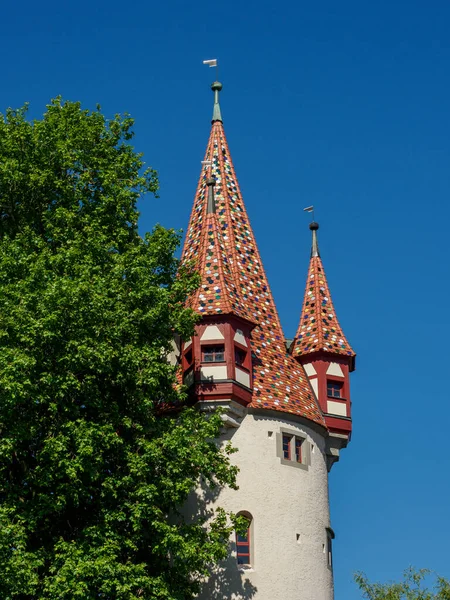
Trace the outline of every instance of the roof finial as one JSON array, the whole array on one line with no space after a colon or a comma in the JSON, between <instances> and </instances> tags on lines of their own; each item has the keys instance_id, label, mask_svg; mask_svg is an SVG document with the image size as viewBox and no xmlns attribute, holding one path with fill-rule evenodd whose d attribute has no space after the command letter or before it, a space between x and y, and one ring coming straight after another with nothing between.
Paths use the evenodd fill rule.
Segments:
<instances>
[{"instance_id":1,"label":"roof finial","mask_svg":"<svg viewBox=\"0 0 450 600\"><path fill-rule=\"evenodd\" d=\"M312 232L312 240L311 257L320 257L319 248L318 249L317 231L319 228L319 224L314 221L310 223L309 227Z\"/></svg>"},{"instance_id":2,"label":"roof finial","mask_svg":"<svg viewBox=\"0 0 450 600\"><path fill-rule=\"evenodd\" d=\"M222 122L221 111L219 101L219 93L222 89L222 84L218 81L212 82L211 88L214 92L214 105L212 122L218 121Z\"/></svg>"},{"instance_id":3,"label":"roof finial","mask_svg":"<svg viewBox=\"0 0 450 600\"><path fill-rule=\"evenodd\" d=\"M312 221L309 226L309 227L312 232L312 242L311 257L320 257L318 246L317 235L317 231L319 227L318 223L314 221L314 206L311 205L303 209L305 213L306 212L312 214Z\"/></svg>"},{"instance_id":4,"label":"roof finial","mask_svg":"<svg viewBox=\"0 0 450 600\"><path fill-rule=\"evenodd\" d=\"M217 59L211 59L205 60L202 63L210 67L216 67L216 81L212 82L211 88L214 92L214 105L212 122L218 121L222 122L222 118L221 113L219 101L219 93L222 89L222 84L217 80L218 76L218 63Z\"/></svg>"}]
</instances>

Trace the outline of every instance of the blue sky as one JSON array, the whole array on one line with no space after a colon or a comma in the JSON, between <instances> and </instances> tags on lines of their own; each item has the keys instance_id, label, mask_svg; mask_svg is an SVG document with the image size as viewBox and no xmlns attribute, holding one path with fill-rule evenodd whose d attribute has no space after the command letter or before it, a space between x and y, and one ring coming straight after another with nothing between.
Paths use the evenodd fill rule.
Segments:
<instances>
[{"instance_id":1,"label":"blue sky","mask_svg":"<svg viewBox=\"0 0 450 600\"><path fill-rule=\"evenodd\" d=\"M449 350L449 297L450 83L450 4L446 0L281 2L254 1L204 2L80 1L76 3L37 3L26 0L15 7L11 2L2 7L0 110L31 102L30 115L39 117L50 98L60 94L91 109L99 102L107 115L127 111L136 118L136 146L161 176L161 198L141 203L143 232L158 222L177 229L186 227L209 131L212 97L209 87L214 71L201 65L203 59L218 57L223 88L221 101L226 133L242 191L287 337L292 336L297 326L309 255L310 233L303 207L313 203L320 226L320 248L338 316L358 356L352 387L355 435L332 472L330 485L332 524L336 532L334 565L337 600L360 599L351 574L360 569L379 581L395 578L409 565L429 567L450 578L448 559L450 472L448 424L450 419Z\"/></svg>"}]
</instances>

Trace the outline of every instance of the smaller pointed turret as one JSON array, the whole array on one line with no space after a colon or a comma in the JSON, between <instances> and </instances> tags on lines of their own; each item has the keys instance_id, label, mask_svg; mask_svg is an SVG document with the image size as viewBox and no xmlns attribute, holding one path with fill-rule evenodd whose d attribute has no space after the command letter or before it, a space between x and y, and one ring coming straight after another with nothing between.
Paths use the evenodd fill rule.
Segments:
<instances>
[{"instance_id":1,"label":"smaller pointed turret","mask_svg":"<svg viewBox=\"0 0 450 600\"><path fill-rule=\"evenodd\" d=\"M317 232L320 226L314 220L309 226L312 233L312 242L309 268L300 321L297 332L290 349L291 353L304 367L324 413L326 422L331 432L342 434L349 438L351 431L351 412L349 374L355 367L355 353L348 342L338 321L332 301L319 250Z\"/></svg>"},{"instance_id":2,"label":"smaller pointed turret","mask_svg":"<svg viewBox=\"0 0 450 600\"><path fill-rule=\"evenodd\" d=\"M313 222L308 226L312 232L312 238L311 257L302 311L300 321L292 348L292 353L294 357L304 356L316 352L328 352L332 354L350 357L353 371L355 353L346 339L339 323L334 309L319 250L317 235L319 227L318 223Z\"/></svg>"}]
</instances>

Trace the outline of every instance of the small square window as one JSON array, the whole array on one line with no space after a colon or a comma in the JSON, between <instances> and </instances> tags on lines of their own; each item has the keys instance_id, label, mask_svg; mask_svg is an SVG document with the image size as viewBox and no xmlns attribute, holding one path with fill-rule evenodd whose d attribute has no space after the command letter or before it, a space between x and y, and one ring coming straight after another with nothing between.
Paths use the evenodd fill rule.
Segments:
<instances>
[{"instance_id":1,"label":"small square window","mask_svg":"<svg viewBox=\"0 0 450 600\"><path fill-rule=\"evenodd\" d=\"M343 396L342 391L343 387L343 383L341 382L334 381L328 380L327 383L327 396L329 397L338 398L342 398Z\"/></svg>"},{"instance_id":2,"label":"small square window","mask_svg":"<svg viewBox=\"0 0 450 600\"><path fill-rule=\"evenodd\" d=\"M202 347L202 361L206 363L221 362L225 362L224 349L224 345L216 345L214 346L206 346Z\"/></svg>"},{"instance_id":3,"label":"small square window","mask_svg":"<svg viewBox=\"0 0 450 600\"><path fill-rule=\"evenodd\" d=\"M277 444L276 454L280 459L282 464L307 470L311 464L310 445L307 441L306 437L299 432L282 428L280 432L276 434Z\"/></svg>"}]
</instances>

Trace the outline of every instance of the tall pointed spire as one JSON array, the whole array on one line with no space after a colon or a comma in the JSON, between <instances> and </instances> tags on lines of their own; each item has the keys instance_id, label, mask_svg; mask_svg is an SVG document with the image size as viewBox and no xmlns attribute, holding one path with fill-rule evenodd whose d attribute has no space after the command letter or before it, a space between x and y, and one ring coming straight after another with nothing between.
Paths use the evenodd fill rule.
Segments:
<instances>
[{"instance_id":1,"label":"tall pointed spire","mask_svg":"<svg viewBox=\"0 0 450 600\"><path fill-rule=\"evenodd\" d=\"M303 367L286 351L284 335L240 191L224 131L218 99L218 94L222 86L216 82L212 86L215 96L213 120L204 162L211 165L209 169L203 169L200 177L184 245L182 261L189 261L201 274L202 282L190 305L202 315L232 314L252 322L253 328L250 335L251 359L250 369L252 386L250 406L282 411L299 415L325 426L325 420L310 386ZM209 189L214 192L215 213L209 212ZM215 186L207 185L210 178L215 179Z\"/></svg>"},{"instance_id":2,"label":"tall pointed spire","mask_svg":"<svg viewBox=\"0 0 450 600\"><path fill-rule=\"evenodd\" d=\"M309 226L312 232L312 243L311 256L300 322L290 351L295 358L318 352L323 352L351 357L353 365L355 355L343 332L336 315L331 298L330 292L319 251L317 239L317 231L320 226L313 221Z\"/></svg>"}]
</instances>

